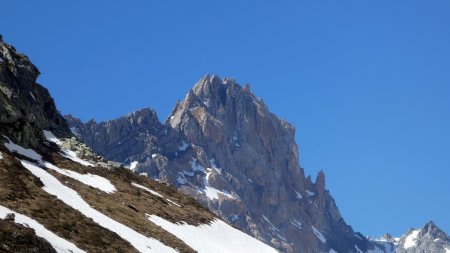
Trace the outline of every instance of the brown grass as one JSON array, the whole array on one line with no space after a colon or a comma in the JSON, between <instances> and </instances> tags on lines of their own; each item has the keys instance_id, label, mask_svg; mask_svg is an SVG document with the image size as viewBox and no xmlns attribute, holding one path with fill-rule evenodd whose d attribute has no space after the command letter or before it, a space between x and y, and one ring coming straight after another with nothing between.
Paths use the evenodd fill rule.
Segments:
<instances>
[{"instance_id":1,"label":"brown grass","mask_svg":"<svg viewBox=\"0 0 450 253\"><path fill-rule=\"evenodd\" d=\"M195 251L179 239L146 219L145 214L153 214L175 223L184 222L193 225L209 223L216 217L192 198L180 193L174 188L135 174L126 169L108 169L100 167L86 167L62 157L54 152L44 156L45 160L63 169L69 169L81 173L92 173L109 179L119 191L109 194L81 183L51 170L47 170L64 184L78 192L82 198L94 208L117 221L145 235L156 239L181 252L191 253ZM35 219L52 231L62 237L74 243L79 247L89 252L136 252L132 246L112 232L101 227L74 209L42 190L42 183L22 166L18 160L2 151L4 159L0 161L0 204ZM160 193L164 198L159 197L139 188L132 186L132 182L140 184ZM181 208L170 203L166 198L171 200L182 206Z\"/></svg>"},{"instance_id":2,"label":"brown grass","mask_svg":"<svg viewBox=\"0 0 450 253\"><path fill-rule=\"evenodd\" d=\"M0 218L0 252L14 253L18 252L25 253L31 252L50 253L57 253L48 242L42 238L36 236L34 230L19 224L14 223L14 221L2 220Z\"/></svg>"},{"instance_id":3,"label":"brown grass","mask_svg":"<svg viewBox=\"0 0 450 253\"><path fill-rule=\"evenodd\" d=\"M0 204L12 210L30 217L34 219L59 236L72 242L82 249L89 252L137 252L130 244L111 231L106 230L83 215L78 211L68 206L61 201L50 195L41 189L41 182L24 168L23 168L18 160L2 151L4 159L0 160Z\"/></svg>"}]
</instances>

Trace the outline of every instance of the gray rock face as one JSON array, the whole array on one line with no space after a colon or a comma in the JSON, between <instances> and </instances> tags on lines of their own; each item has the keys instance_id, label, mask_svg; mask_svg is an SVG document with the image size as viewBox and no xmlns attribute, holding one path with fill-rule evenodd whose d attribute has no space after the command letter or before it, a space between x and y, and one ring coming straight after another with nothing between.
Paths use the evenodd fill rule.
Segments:
<instances>
[{"instance_id":1,"label":"gray rock face","mask_svg":"<svg viewBox=\"0 0 450 253\"><path fill-rule=\"evenodd\" d=\"M450 252L450 237L432 222L430 221L422 228L412 228L405 234L399 238L393 238L392 236L388 238L384 237L378 240L374 240L375 244L378 244L378 248L383 249L387 253L446 253Z\"/></svg>"},{"instance_id":2,"label":"gray rock face","mask_svg":"<svg viewBox=\"0 0 450 253\"><path fill-rule=\"evenodd\" d=\"M26 147L30 147L38 149L44 139L42 135L42 129L50 129L58 131L64 134L68 134L66 123L56 108L54 102L47 89L35 82L40 73L37 68L33 65L25 55L16 52L15 48L0 40L0 133L11 137L13 141Z\"/></svg>"},{"instance_id":3,"label":"gray rock face","mask_svg":"<svg viewBox=\"0 0 450 253\"><path fill-rule=\"evenodd\" d=\"M182 101L178 102L164 126L158 121L155 113L147 109L133 113L121 118L101 123L89 122L84 124L73 117L66 117L69 124L82 140L91 146L95 151L109 159L130 164L140 172L147 172L150 176L176 186L183 192L191 195L222 217L249 234L276 247L285 252L357 252L372 249L373 245L344 222L333 199L325 187L325 175L321 171L313 183L310 177L305 177L303 169L299 165L298 149L295 140L295 128L269 111L267 106L253 95L248 86L242 87L233 80L227 79L222 80L216 76L206 76L198 82Z\"/></svg>"},{"instance_id":4,"label":"gray rock face","mask_svg":"<svg viewBox=\"0 0 450 253\"><path fill-rule=\"evenodd\" d=\"M445 253L450 252L450 237L432 222L428 222L423 228L419 229L412 229L405 235L400 239L398 243L398 247L395 253L419 253L426 252L441 253Z\"/></svg>"}]
</instances>

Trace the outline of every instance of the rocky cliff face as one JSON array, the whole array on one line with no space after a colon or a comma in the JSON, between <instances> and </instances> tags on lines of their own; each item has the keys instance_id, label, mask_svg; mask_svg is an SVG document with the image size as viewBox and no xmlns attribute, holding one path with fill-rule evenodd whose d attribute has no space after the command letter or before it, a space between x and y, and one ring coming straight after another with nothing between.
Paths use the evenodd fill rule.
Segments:
<instances>
[{"instance_id":1,"label":"rocky cliff face","mask_svg":"<svg viewBox=\"0 0 450 253\"><path fill-rule=\"evenodd\" d=\"M41 146L40 140L44 140L41 129L51 129L68 134L65 121L56 108L53 100L49 94L48 90L36 82L39 72L37 68L29 61L28 57L16 51L15 48L3 42L0 37L0 132L9 136L17 143L21 144L27 147L37 148Z\"/></svg>"},{"instance_id":2,"label":"rocky cliff face","mask_svg":"<svg viewBox=\"0 0 450 253\"><path fill-rule=\"evenodd\" d=\"M146 110L140 111L118 119L102 123L89 122L85 124L71 117L67 117L69 124L82 140L89 144L98 152L109 159L129 163L133 169L147 173L152 177L176 186L182 191L194 197L222 217L249 234L276 247L285 252L352 252L367 251L374 247L364 237L356 233L343 220L333 199L325 187L325 175L321 171L313 183L310 177L305 177L303 169L299 165L298 149L295 140L295 128L269 111L267 106L253 95L248 86L242 87L233 80L227 79L222 80L216 76L206 76L198 82L182 101L178 102L164 126L156 120L138 123L140 118L156 118L153 111Z\"/></svg>"},{"instance_id":3,"label":"rocky cliff face","mask_svg":"<svg viewBox=\"0 0 450 253\"><path fill-rule=\"evenodd\" d=\"M450 237L437 226L433 222L429 221L423 228L414 228L410 229L407 233L398 238L395 238L388 234L379 239L373 240L379 249L387 253L422 253L426 252L435 253L446 253L450 252Z\"/></svg>"}]
</instances>

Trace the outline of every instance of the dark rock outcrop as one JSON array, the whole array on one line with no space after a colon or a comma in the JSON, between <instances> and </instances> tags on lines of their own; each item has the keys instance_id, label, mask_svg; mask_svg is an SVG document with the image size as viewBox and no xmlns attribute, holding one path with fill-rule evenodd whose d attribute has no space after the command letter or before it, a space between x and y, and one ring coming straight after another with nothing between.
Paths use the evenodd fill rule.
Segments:
<instances>
[{"instance_id":1,"label":"dark rock outcrop","mask_svg":"<svg viewBox=\"0 0 450 253\"><path fill-rule=\"evenodd\" d=\"M44 140L41 129L50 129L58 131L62 134L69 134L65 121L56 108L55 104L47 89L36 82L39 72L37 68L29 61L28 57L20 53L16 52L15 48L0 40L0 133L9 136L13 141L26 147L30 147L38 149L42 146L40 141Z\"/></svg>"},{"instance_id":2,"label":"dark rock outcrop","mask_svg":"<svg viewBox=\"0 0 450 253\"><path fill-rule=\"evenodd\" d=\"M266 105L251 92L249 86L242 87L230 78L222 80L216 76L206 76L198 82L182 101L178 102L164 125L155 120L139 124L138 119L142 113L151 114L153 119L157 119L156 115L148 110L139 111L121 118L101 123L89 122L84 124L72 117L66 117L70 125L79 138L90 145L97 152L109 159L130 164L140 172L146 172L152 177L176 186L182 191L193 196L216 213L249 234L286 252L328 252L332 250L339 252L351 252L366 251L374 247L365 238L354 233L351 227L346 224L329 192L325 188L325 174L320 171L314 184L309 176L305 178L303 169L299 165L298 147L295 141L295 127L271 113Z\"/></svg>"},{"instance_id":3,"label":"dark rock outcrop","mask_svg":"<svg viewBox=\"0 0 450 253\"><path fill-rule=\"evenodd\" d=\"M44 239L39 237L35 234L34 230L19 224L14 223L14 217L4 220L0 219L0 252L11 253L21 252L24 253L30 252L51 253L56 253L52 246Z\"/></svg>"}]
</instances>

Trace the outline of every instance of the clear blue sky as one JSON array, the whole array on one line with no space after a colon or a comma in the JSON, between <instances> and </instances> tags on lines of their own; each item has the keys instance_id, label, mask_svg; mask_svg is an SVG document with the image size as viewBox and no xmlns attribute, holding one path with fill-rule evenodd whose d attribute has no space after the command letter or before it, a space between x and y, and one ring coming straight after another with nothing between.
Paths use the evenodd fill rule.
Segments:
<instances>
[{"instance_id":1,"label":"clear blue sky","mask_svg":"<svg viewBox=\"0 0 450 253\"><path fill-rule=\"evenodd\" d=\"M163 121L169 114L177 99L182 99L192 85L206 73L232 77L242 84L249 83L257 96L262 97L271 110L296 125L301 162L307 173L315 175L320 168L326 171L327 184L347 222L366 235L380 235L386 231L398 235L413 226L420 226L431 219L450 233L450 0L308 1L98 1L34 1L2 1L0 31L5 40L27 54L43 73L39 81L49 88L61 111L87 119L107 120L143 107L155 108Z\"/></svg>"}]
</instances>

